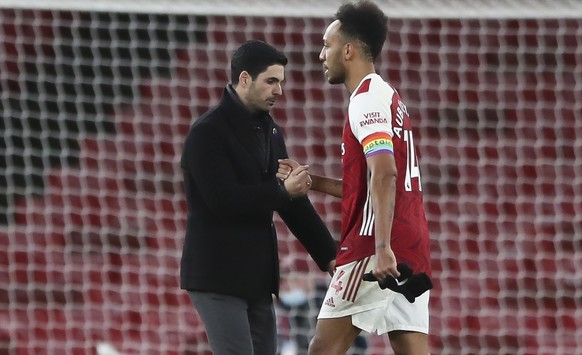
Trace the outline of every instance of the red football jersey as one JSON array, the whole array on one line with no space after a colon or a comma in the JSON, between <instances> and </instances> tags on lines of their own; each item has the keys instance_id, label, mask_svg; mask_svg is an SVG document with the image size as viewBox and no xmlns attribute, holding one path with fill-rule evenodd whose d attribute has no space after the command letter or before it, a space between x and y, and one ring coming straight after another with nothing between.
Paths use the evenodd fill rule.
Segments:
<instances>
[{"instance_id":1,"label":"red football jersey","mask_svg":"<svg viewBox=\"0 0 582 355\"><path fill-rule=\"evenodd\" d=\"M391 237L391 245L398 263L405 262L416 272L426 272L430 274L429 238L428 227L423 204L422 186L420 172L410 119L407 110L398 93L377 74L371 74L365 77L351 96L342 141L343 188L342 209L342 233L337 258L338 266L375 254L374 219L386 217L374 215L369 188L369 174L365 158L375 154L394 154L398 174L396 185L395 207Z\"/></svg>"}]
</instances>

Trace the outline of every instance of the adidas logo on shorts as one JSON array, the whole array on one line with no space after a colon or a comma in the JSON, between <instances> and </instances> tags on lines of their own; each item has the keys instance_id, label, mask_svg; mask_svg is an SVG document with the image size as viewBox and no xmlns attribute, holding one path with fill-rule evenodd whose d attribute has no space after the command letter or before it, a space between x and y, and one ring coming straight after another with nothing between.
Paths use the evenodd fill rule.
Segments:
<instances>
[{"instance_id":1,"label":"adidas logo on shorts","mask_svg":"<svg viewBox=\"0 0 582 355\"><path fill-rule=\"evenodd\" d=\"M332 307L335 307L334 300L333 302L333 297L328 298L325 302L325 305Z\"/></svg>"}]
</instances>

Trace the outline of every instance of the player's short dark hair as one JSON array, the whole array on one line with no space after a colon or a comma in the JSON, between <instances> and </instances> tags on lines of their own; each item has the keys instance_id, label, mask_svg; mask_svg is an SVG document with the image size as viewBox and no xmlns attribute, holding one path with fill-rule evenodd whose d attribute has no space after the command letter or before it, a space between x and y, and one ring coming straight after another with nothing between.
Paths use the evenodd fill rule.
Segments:
<instances>
[{"instance_id":1,"label":"player's short dark hair","mask_svg":"<svg viewBox=\"0 0 582 355\"><path fill-rule=\"evenodd\" d=\"M247 71L253 79L266 70L269 66L277 64L285 66L288 62L287 57L281 52L272 46L262 41L256 40L249 40L236 49L231 58L231 83L234 85L238 84L240 74L244 71Z\"/></svg>"},{"instance_id":2,"label":"player's short dark hair","mask_svg":"<svg viewBox=\"0 0 582 355\"><path fill-rule=\"evenodd\" d=\"M387 23L387 18L381 9L375 4L368 0L362 0L355 3L344 3L338 10L335 15L335 19L339 20L341 24L339 31L349 40L356 40L362 42L366 56L370 56L372 60L375 60L381 51L386 38L388 26Z\"/></svg>"}]
</instances>

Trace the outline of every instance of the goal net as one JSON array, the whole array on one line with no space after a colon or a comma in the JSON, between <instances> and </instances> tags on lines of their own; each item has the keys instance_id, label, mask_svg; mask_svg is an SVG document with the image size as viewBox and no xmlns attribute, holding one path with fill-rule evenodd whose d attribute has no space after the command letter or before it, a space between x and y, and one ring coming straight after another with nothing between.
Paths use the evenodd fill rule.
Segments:
<instances>
[{"instance_id":1,"label":"goal net","mask_svg":"<svg viewBox=\"0 0 582 355\"><path fill-rule=\"evenodd\" d=\"M241 42L252 38L266 40L289 56L283 99L272 114L283 127L291 157L310 164L312 172L340 177L340 141L347 96L343 87L326 84L318 58L324 30L340 1L160 1L62 0L56 1L0 0L0 165L0 354L211 354L202 323L178 283L179 263L187 213L183 195L179 157L189 125L217 101L228 78L229 55ZM437 354L582 354L582 94L582 7L578 1L420 1L380 1L390 19L388 39L376 66L379 73L398 88L409 109L417 131L427 215L430 227L434 288L431 294L431 352ZM326 279L284 225L277 219L283 291L277 305L281 354L305 354L305 343L310 339ZM309 196L334 235L340 236L340 201L312 192ZM353 353L391 354L386 336L363 335Z\"/></svg>"}]
</instances>

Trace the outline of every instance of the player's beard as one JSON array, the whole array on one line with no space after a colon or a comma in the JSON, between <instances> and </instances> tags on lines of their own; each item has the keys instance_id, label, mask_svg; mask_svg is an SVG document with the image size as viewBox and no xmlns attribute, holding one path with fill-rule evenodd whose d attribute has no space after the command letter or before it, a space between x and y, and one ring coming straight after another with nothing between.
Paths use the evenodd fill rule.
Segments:
<instances>
[{"instance_id":1,"label":"player's beard","mask_svg":"<svg viewBox=\"0 0 582 355\"><path fill-rule=\"evenodd\" d=\"M327 71L327 79L330 84L343 84L345 81L346 75L345 68L340 64L337 65L338 70L332 71L328 66Z\"/></svg>"}]
</instances>

